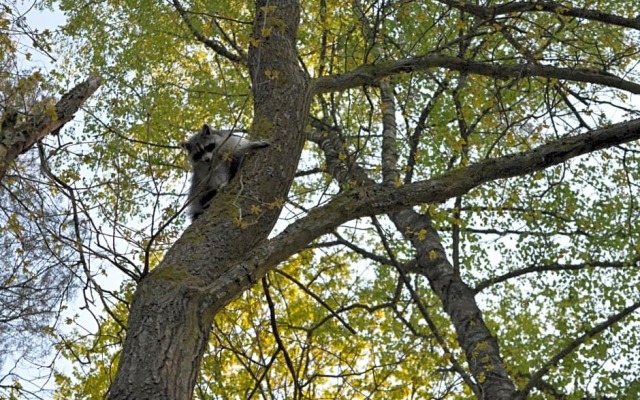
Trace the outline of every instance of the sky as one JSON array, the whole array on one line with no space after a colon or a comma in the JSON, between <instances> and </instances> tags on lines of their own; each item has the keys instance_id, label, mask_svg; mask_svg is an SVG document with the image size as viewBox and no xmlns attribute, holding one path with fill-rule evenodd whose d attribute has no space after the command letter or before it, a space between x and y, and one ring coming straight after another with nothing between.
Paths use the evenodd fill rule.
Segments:
<instances>
[{"instance_id":1,"label":"sky","mask_svg":"<svg viewBox=\"0 0 640 400\"><path fill-rule=\"evenodd\" d=\"M15 29L29 32L41 32L47 29L53 31L57 30L65 21L64 13L56 9L52 10L47 9L41 10L37 8L34 1L24 2L9 0L3 1L3 5L11 9L12 18L18 21L14 27ZM15 38L20 43L20 63L25 66L41 69L47 71L51 69L53 65L53 59L35 48L32 40L28 35L24 33ZM25 59L25 53L30 52L32 56L31 62Z\"/></svg>"}]
</instances>

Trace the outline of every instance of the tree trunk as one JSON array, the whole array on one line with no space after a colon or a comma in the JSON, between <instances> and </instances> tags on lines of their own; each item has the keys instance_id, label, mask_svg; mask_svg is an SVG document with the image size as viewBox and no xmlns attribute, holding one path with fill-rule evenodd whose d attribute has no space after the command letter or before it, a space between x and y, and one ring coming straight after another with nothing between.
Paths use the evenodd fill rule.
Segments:
<instances>
[{"instance_id":1,"label":"tree trunk","mask_svg":"<svg viewBox=\"0 0 640 400\"><path fill-rule=\"evenodd\" d=\"M458 342L465 353L467 362L482 394L480 398L499 400L513 400L516 395L516 389L504 365L497 341L485 323L472 290L465 283L448 260L437 231L433 227L428 216L419 214L413 210L408 209L389 215L399 232L404 232L404 236L409 239L416 250L418 273L427 278L433 291L442 302L444 311L448 314L455 329ZM427 233L423 237L414 233L422 230Z\"/></svg>"},{"instance_id":2,"label":"tree trunk","mask_svg":"<svg viewBox=\"0 0 640 400\"><path fill-rule=\"evenodd\" d=\"M254 99L253 138L266 138L272 143L269 148L252 153L246 158L239 174L224 190L217 194L208 210L188 228L166 255L162 263L140 282L132 301L126 338L116 377L109 391L109 399L190 399L215 313L251 284L246 275L226 277L227 272L258 244L265 240L276 222L292 181L304 142L303 130L309 107L310 97L307 78L299 67L295 45L300 11L296 0L269 2L257 0L252 43L249 53L249 61ZM207 284L213 284L220 290L213 290Z\"/></svg>"}]
</instances>

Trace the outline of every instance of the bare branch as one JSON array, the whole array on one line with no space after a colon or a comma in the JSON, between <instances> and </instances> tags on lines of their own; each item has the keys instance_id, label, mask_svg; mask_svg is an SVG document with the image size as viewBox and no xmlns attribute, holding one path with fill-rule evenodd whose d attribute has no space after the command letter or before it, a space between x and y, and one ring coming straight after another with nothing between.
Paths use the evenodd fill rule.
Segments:
<instances>
[{"instance_id":1,"label":"bare branch","mask_svg":"<svg viewBox=\"0 0 640 400\"><path fill-rule=\"evenodd\" d=\"M294 384L294 394L293 398L296 399L301 398L301 390L298 373L280 335L276 319L275 305L269 292L269 287L270 285L266 277L262 277L262 283L263 291L267 300L270 313L270 322L273 334L279 349L281 350L283 354Z\"/></svg>"},{"instance_id":2,"label":"bare branch","mask_svg":"<svg viewBox=\"0 0 640 400\"><path fill-rule=\"evenodd\" d=\"M173 0L174 6L187 26L189 30L195 37L199 41L218 54L234 62L246 62L246 57L244 56L235 54L226 49L223 45L216 41L205 37L193 24L187 14L187 11L178 0Z\"/></svg>"},{"instance_id":3,"label":"bare branch","mask_svg":"<svg viewBox=\"0 0 640 400\"><path fill-rule=\"evenodd\" d=\"M611 262L591 261L591 262L572 264L560 264L538 265L525 268L509 272L504 274L481 282L475 287L474 292L477 293L489 287L498 283L504 282L510 279L525 275L531 273L554 271L573 271L580 270L591 267L604 268L638 268L629 263L619 262Z\"/></svg>"},{"instance_id":4,"label":"bare branch","mask_svg":"<svg viewBox=\"0 0 640 400\"><path fill-rule=\"evenodd\" d=\"M301 282L296 279L292 276L281 270L276 270L275 272L282 275L286 278L291 281L299 287L302 291L306 293L320 304L333 316L340 321L347 330L356 336L358 332L354 328L349 325L347 321L342 318L339 313L332 309L330 305L325 302L320 296L316 294L312 291L305 285Z\"/></svg>"},{"instance_id":5,"label":"bare branch","mask_svg":"<svg viewBox=\"0 0 640 400\"><path fill-rule=\"evenodd\" d=\"M578 337L569 343L566 347L561 350L554 356L539 370L535 373L524 388L518 394L517 399L525 399L531 390L537 385L539 380L549 372L552 367L556 365L564 358L574 351L580 346L586 342L586 340L599 334L612 326L640 308L640 300L630 306L625 308L620 312L609 317L609 318Z\"/></svg>"}]
</instances>

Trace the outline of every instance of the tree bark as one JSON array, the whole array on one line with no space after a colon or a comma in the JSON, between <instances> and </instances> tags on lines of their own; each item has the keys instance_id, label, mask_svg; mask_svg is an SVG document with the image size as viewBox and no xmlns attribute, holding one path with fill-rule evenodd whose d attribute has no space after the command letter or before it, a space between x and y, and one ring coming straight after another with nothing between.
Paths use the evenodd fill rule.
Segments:
<instances>
[{"instance_id":1,"label":"tree bark","mask_svg":"<svg viewBox=\"0 0 640 400\"><path fill-rule=\"evenodd\" d=\"M215 312L242 292L237 288L249 285L246 274L238 273L227 286L206 286L228 275L236 263L267 237L272 230L291 185L304 142L303 130L310 102L307 76L300 69L295 45L300 11L296 0L256 1L256 15L249 58L254 100L253 138L267 138L271 143L270 147L247 156L237 177L214 198L209 209L189 227L166 255L162 263L140 282L131 305L127 334L116 377L108 394L110 399L166 399L179 400L191 398L202 356L205 350Z\"/></svg>"},{"instance_id":2,"label":"tree bark","mask_svg":"<svg viewBox=\"0 0 640 400\"><path fill-rule=\"evenodd\" d=\"M504 365L497 341L485 323L480 309L476 303L474 293L455 271L447 257L439 236L427 215L421 215L411 209L408 209L389 215L398 231L403 233L406 238L410 240L416 252L418 273L427 278L433 291L442 302L444 311L448 314L455 329L458 342L465 353L470 370L483 394L482 398L500 400L512 400L516 394L516 389ZM423 230L427 233L423 236L417 233Z\"/></svg>"},{"instance_id":3,"label":"tree bark","mask_svg":"<svg viewBox=\"0 0 640 400\"><path fill-rule=\"evenodd\" d=\"M4 120L0 133L0 182L4 177L8 168L17 156L27 151L39 140L51 133L60 130L65 124L71 120L82 105L101 85L101 79L90 75L86 80L79 84L62 96L55 106L55 115L48 115L44 113L37 115L29 115L22 124L6 124Z\"/></svg>"}]
</instances>

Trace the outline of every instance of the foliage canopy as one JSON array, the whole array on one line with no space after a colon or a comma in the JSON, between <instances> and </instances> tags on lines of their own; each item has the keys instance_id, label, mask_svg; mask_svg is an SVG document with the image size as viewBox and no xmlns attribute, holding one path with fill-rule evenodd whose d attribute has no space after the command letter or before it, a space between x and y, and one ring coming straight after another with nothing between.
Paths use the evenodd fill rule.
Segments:
<instances>
[{"instance_id":1,"label":"foliage canopy","mask_svg":"<svg viewBox=\"0 0 640 400\"><path fill-rule=\"evenodd\" d=\"M41 149L59 186L47 189L76 205L63 211L83 233L76 241L61 241L66 251L84 259L85 306L96 313L94 328L86 329L78 316L76 330L55 333L61 353L74 364L73 373L56 373L58 398L102 398L116 376L133 294L152 279L202 288L192 270L174 269L166 250L188 245L191 253L219 261L206 236L189 229L184 214L189 168L177 144L205 122L225 128L247 129L252 137L273 139L272 153L249 158L247 170L209 216L230 221L267 271L221 311L206 309L215 316L193 392L194 398L485 398L491 390L536 399L636 398L640 393L640 345L637 331L640 302L640 227L636 221L640 175L640 123L634 95L640 93L637 2L486 1L484 5L457 0L267 2L111 0L103 2L50 0L45 5L60 7L68 19L57 39L61 61L49 79L62 87L96 73L105 83L85 109L84 125L44 140ZM297 87L288 67L301 69L309 89L308 115L298 115L306 142L287 198L262 198L251 208L236 207L236 200L283 177L272 171L273 181L255 181L254 170L275 170L276 162L297 163L296 144L280 141L278 101L295 91L259 96L261 86ZM283 53L259 51L292 31L296 26L296 65ZM299 22L280 17L280 8L300 6ZM275 110L271 121L254 116L272 101ZM273 232L265 215L283 210ZM271 239L251 233L254 225L263 224ZM43 241L54 235L45 229Z\"/></svg>"}]
</instances>

